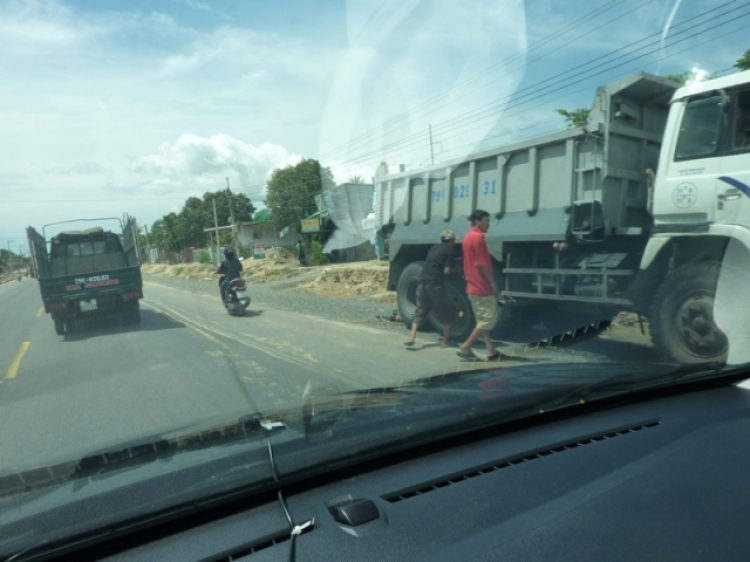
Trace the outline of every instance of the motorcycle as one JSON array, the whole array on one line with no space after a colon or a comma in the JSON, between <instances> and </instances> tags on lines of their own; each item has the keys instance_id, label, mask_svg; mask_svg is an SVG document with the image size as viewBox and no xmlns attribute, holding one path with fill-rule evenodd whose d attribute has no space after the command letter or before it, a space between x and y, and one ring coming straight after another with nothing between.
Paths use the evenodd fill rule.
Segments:
<instances>
[{"instance_id":1,"label":"motorcycle","mask_svg":"<svg viewBox=\"0 0 750 562\"><path fill-rule=\"evenodd\" d=\"M251 301L247 291L246 284L244 280L240 278L236 278L229 281L225 290L224 305L230 315L239 316L244 316L245 312Z\"/></svg>"}]
</instances>

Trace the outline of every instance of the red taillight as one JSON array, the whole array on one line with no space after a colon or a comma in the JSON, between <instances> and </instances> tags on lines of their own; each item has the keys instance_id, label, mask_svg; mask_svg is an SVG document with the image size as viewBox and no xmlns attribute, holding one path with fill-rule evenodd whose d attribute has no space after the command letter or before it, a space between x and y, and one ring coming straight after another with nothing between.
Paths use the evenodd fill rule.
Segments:
<instances>
[{"instance_id":1,"label":"red taillight","mask_svg":"<svg viewBox=\"0 0 750 562\"><path fill-rule=\"evenodd\" d=\"M136 300L140 298L140 293L136 292L132 293L127 293L122 295L123 301L127 301Z\"/></svg>"},{"instance_id":2,"label":"red taillight","mask_svg":"<svg viewBox=\"0 0 750 562\"><path fill-rule=\"evenodd\" d=\"M66 303L53 303L49 305L49 310L62 310L67 308L67 307Z\"/></svg>"},{"instance_id":3,"label":"red taillight","mask_svg":"<svg viewBox=\"0 0 750 562\"><path fill-rule=\"evenodd\" d=\"M236 280L231 283L231 285L232 287L237 288L245 288L245 284L244 280Z\"/></svg>"}]
</instances>

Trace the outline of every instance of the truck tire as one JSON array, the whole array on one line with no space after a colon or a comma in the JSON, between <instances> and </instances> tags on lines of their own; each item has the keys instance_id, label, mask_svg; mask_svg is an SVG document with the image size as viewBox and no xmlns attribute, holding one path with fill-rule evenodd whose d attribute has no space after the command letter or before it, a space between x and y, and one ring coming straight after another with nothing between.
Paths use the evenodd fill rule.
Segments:
<instances>
[{"instance_id":1,"label":"truck tire","mask_svg":"<svg viewBox=\"0 0 750 562\"><path fill-rule=\"evenodd\" d=\"M717 283L722 264L715 262L697 262L685 265L675 270L661 283L652 300L649 318L652 340L658 351L668 360L681 364L694 364L708 362L724 362L728 354L728 339L714 322L714 309Z\"/></svg>"},{"instance_id":2,"label":"truck tire","mask_svg":"<svg viewBox=\"0 0 750 562\"><path fill-rule=\"evenodd\" d=\"M465 285L461 282L454 280L449 280L446 284L446 291L451 299L452 298L457 308L458 314L456 319L451 326L451 330L450 335L451 339L463 342L467 339L473 330L476 324L471 305L465 291ZM431 325L438 333L442 334L443 328L443 323L438 320L431 310L427 317Z\"/></svg>"},{"instance_id":3,"label":"truck tire","mask_svg":"<svg viewBox=\"0 0 750 562\"><path fill-rule=\"evenodd\" d=\"M405 325L410 329L416 310L416 291L419 277L421 273L424 262L419 261L411 263L405 267L400 276L397 285L397 305L398 311Z\"/></svg>"},{"instance_id":4,"label":"truck tire","mask_svg":"<svg viewBox=\"0 0 750 562\"><path fill-rule=\"evenodd\" d=\"M121 314L123 322L130 325L139 324L140 322L140 312L139 301L136 301L125 304Z\"/></svg>"},{"instance_id":5,"label":"truck tire","mask_svg":"<svg viewBox=\"0 0 750 562\"><path fill-rule=\"evenodd\" d=\"M53 318L55 330L56 335L64 335L65 331L65 327L64 322L62 318L56 318Z\"/></svg>"}]
</instances>

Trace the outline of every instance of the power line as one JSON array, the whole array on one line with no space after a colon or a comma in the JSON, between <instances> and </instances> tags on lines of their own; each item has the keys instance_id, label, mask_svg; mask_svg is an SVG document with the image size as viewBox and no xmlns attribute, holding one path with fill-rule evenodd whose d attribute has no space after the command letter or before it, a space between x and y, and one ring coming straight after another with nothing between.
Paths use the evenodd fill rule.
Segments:
<instances>
[{"instance_id":1,"label":"power line","mask_svg":"<svg viewBox=\"0 0 750 562\"><path fill-rule=\"evenodd\" d=\"M610 70L641 59L662 49L660 40L644 46L593 67L564 78L565 73L556 74L553 78L563 77L555 83L550 86L522 96L514 101L506 110L518 107L540 98L556 94L570 86L564 84L574 79L589 79L602 74ZM491 112L495 112L500 106L518 93L513 95L437 124L432 131L443 135L472 123L487 116ZM381 147L373 152L360 154L350 160L352 162L385 153L389 153L398 148L407 148L416 144L421 145L423 133L418 132ZM737 21L737 17L669 44L670 47L701 35L707 32ZM653 37L652 35L605 55L601 56L575 67L571 70L580 68L629 48ZM714 17L706 21L696 24L678 32L673 37L680 35L742 8L737 8ZM654 44L660 44L658 48L637 56L632 55ZM686 20L677 25L681 25L719 9L715 8L698 16ZM519 91L528 91L545 82L538 82L525 88ZM612 66L612 62L631 56L628 60ZM592 74L594 70L608 64L611 66ZM680 53L674 53L656 60L663 60ZM739 15L746 17L750 12Z\"/></svg>"},{"instance_id":2,"label":"power line","mask_svg":"<svg viewBox=\"0 0 750 562\"><path fill-rule=\"evenodd\" d=\"M465 81L457 89L467 89L481 78L490 74L502 68L507 64L523 57L564 34L579 27L589 20L612 8L617 4L622 3L622 0L614 0L607 5L600 7L538 41L524 51L511 56L493 65L471 78ZM347 143L331 150L329 154L322 154L321 158L331 158L340 150L350 150L353 145L365 140L383 130L386 125L381 125L352 139ZM452 88L429 99L408 111L394 117L389 122L407 117L409 113L425 108L455 93L456 89ZM654 0L648 0L636 7L604 24L605 26L652 2ZM588 34L581 35L561 46L566 46L576 42L596 30L592 30ZM532 64L544 58L553 51L549 51L527 64Z\"/></svg>"}]
</instances>

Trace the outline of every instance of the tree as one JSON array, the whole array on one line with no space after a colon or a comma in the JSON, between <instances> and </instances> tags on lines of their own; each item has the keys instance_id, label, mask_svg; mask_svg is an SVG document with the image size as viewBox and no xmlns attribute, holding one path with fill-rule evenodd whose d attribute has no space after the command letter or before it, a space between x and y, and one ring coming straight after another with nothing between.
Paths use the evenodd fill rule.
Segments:
<instances>
[{"instance_id":1,"label":"tree","mask_svg":"<svg viewBox=\"0 0 750 562\"><path fill-rule=\"evenodd\" d=\"M178 252L184 248L181 241L178 229L178 215L172 212L153 223L151 231L154 242L161 251L168 252Z\"/></svg>"},{"instance_id":2,"label":"tree","mask_svg":"<svg viewBox=\"0 0 750 562\"><path fill-rule=\"evenodd\" d=\"M189 247L202 247L206 245L207 236L205 229L214 227L213 202L215 198L217 209L217 218L220 226L227 226L230 222L229 200L231 200L236 220L240 222L251 222L255 208L250 199L244 194L231 194L231 198L226 190L220 190L214 193L206 192L202 198L194 197L188 198L179 214L172 213L155 222L151 228L151 241L164 251L177 252ZM220 243L225 244L231 243L231 235L225 231L221 231L220 238Z\"/></svg>"},{"instance_id":3,"label":"tree","mask_svg":"<svg viewBox=\"0 0 750 562\"><path fill-rule=\"evenodd\" d=\"M569 128L581 128L585 126L590 113L590 109L582 108L578 108L570 111L563 109L555 109L556 112L565 118Z\"/></svg>"},{"instance_id":4,"label":"tree","mask_svg":"<svg viewBox=\"0 0 750 562\"><path fill-rule=\"evenodd\" d=\"M670 74L666 75L666 78L671 81L684 85L689 79L693 78L694 75L692 71L689 70L678 74Z\"/></svg>"},{"instance_id":5,"label":"tree","mask_svg":"<svg viewBox=\"0 0 750 562\"><path fill-rule=\"evenodd\" d=\"M354 175L349 177L347 181L348 183L359 184L364 184L365 182L364 178L362 176L358 175Z\"/></svg>"},{"instance_id":6,"label":"tree","mask_svg":"<svg viewBox=\"0 0 750 562\"><path fill-rule=\"evenodd\" d=\"M738 59L734 65L734 67L740 70L750 70L750 48L744 52L742 57Z\"/></svg>"},{"instance_id":7,"label":"tree","mask_svg":"<svg viewBox=\"0 0 750 562\"><path fill-rule=\"evenodd\" d=\"M681 85L686 85L689 81L698 79L701 80L709 80L717 77L717 73L706 74L705 72L696 69L692 69L678 74L670 74L666 75L666 78Z\"/></svg>"},{"instance_id":8,"label":"tree","mask_svg":"<svg viewBox=\"0 0 750 562\"><path fill-rule=\"evenodd\" d=\"M334 186L333 174L328 167L322 167L316 159L304 159L296 165L274 170L270 179L267 184L267 198L265 202L270 209L277 228L281 229L294 224L308 216L315 208L314 196Z\"/></svg>"},{"instance_id":9,"label":"tree","mask_svg":"<svg viewBox=\"0 0 750 562\"><path fill-rule=\"evenodd\" d=\"M229 198L226 189L212 193L208 192L204 194L202 200L196 197L192 197L187 200L179 215L180 233L184 247L199 247L205 245L207 236L204 229L214 227L213 206L214 198L216 203L219 226L225 226L230 224L231 214L229 207ZM231 193L231 200L235 218L239 222L251 222L255 208L251 201L246 195Z\"/></svg>"}]
</instances>

